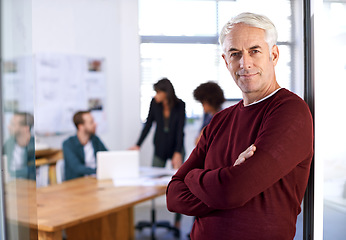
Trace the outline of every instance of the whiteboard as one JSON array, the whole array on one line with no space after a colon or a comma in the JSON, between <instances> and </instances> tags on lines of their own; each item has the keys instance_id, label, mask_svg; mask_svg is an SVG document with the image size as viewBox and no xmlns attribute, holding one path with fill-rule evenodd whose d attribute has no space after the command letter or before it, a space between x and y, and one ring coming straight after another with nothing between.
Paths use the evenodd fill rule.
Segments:
<instances>
[{"instance_id":1,"label":"whiteboard","mask_svg":"<svg viewBox=\"0 0 346 240\"><path fill-rule=\"evenodd\" d=\"M104 110L104 105L106 96L105 77L105 73L104 68L105 64L105 60L101 58L95 58L76 55L54 54L41 53L34 56L35 76L35 133L39 135L48 135L66 133L75 131L75 127L72 119L75 112L82 110L92 110L92 113L98 125L98 130L104 130L106 125L106 118Z\"/></svg>"}]
</instances>

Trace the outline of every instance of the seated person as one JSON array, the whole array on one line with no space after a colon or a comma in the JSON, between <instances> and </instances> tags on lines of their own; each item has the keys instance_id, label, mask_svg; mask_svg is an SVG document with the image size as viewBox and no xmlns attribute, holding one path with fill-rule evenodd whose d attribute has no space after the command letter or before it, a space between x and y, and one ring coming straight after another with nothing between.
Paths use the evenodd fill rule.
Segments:
<instances>
[{"instance_id":1,"label":"seated person","mask_svg":"<svg viewBox=\"0 0 346 240\"><path fill-rule=\"evenodd\" d=\"M99 138L95 135L96 129L96 124L90 111L80 111L74 114L73 120L75 125L77 129L77 134L68 138L68 139L63 142L63 150L65 165L65 179L68 180L88 175L92 175L96 174L96 153L99 151L106 151L106 148Z\"/></svg>"},{"instance_id":2,"label":"seated person","mask_svg":"<svg viewBox=\"0 0 346 240\"><path fill-rule=\"evenodd\" d=\"M8 170L10 177L15 178L22 178L36 180L35 154L35 147L34 138L31 133L31 130L34 124L34 119L32 115L28 113L22 112L15 112L8 127L10 135L9 139L5 142L3 151L7 158L7 164Z\"/></svg>"}]
</instances>

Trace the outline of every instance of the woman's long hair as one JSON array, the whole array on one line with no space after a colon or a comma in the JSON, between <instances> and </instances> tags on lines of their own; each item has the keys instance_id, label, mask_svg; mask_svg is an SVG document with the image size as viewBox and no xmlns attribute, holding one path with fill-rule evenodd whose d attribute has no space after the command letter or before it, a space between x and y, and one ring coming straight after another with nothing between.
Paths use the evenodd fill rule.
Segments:
<instances>
[{"instance_id":1,"label":"woman's long hair","mask_svg":"<svg viewBox=\"0 0 346 240\"><path fill-rule=\"evenodd\" d=\"M171 82L167 78L163 78L153 85L155 91L162 91L166 93L169 107L172 109L178 101L178 99L175 93L175 91L173 86Z\"/></svg>"}]
</instances>

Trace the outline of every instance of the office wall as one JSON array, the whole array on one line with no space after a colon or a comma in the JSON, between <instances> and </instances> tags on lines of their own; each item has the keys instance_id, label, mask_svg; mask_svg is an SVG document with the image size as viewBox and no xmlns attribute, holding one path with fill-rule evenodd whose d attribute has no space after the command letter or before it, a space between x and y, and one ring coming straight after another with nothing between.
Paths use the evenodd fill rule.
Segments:
<instances>
[{"instance_id":1,"label":"office wall","mask_svg":"<svg viewBox=\"0 0 346 240\"><path fill-rule=\"evenodd\" d=\"M48 53L79 54L92 57L103 57L106 61L106 96L105 109L107 120L107 130L98 133L109 149L115 150L128 148L134 144L141 128L139 107L140 101L139 48L137 0L105 0L101 1L81 0L70 1L66 0L32 0L32 35L33 53ZM51 147L60 147L67 134L58 136L38 136L37 139L40 143L47 144Z\"/></svg>"}]
</instances>

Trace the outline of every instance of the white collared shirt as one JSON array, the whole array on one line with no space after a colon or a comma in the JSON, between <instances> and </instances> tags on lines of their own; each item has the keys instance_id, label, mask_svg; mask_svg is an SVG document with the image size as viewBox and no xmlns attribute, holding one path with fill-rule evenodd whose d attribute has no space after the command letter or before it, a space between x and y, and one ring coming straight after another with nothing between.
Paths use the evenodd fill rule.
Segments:
<instances>
[{"instance_id":1,"label":"white collared shirt","mask_svg":"<svg viewBox=\"0 0 346 240\"><path fill-rule=\"evenodd\" d=\"M90 168L96 169L96 161L94 153L94 149L92 144L90 140L89 140L87 144L85 145L84 146L85 165Z\"/></svg>"},{"instance_id":2,"label":"white collared shirt","mask_svg":"<svg viewBox=\"0 0 346 240\"><path fill-rule=\"evenodd\" d=\"M15 171L20 169L24 167L25 163L24 155L25 153L25 148L20 146L16 143L14 147L14 149L11 163L10 164L10 169L11 171Z\"/></svg>"}]
</instances>

